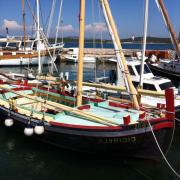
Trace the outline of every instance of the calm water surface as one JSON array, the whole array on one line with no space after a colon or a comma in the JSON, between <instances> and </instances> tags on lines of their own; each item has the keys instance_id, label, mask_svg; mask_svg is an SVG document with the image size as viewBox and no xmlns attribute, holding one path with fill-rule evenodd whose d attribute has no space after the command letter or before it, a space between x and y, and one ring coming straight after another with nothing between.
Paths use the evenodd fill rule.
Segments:
<instances>
[{"instance_id":1,"label":"calm water surface","mask_svg":"<svg viewBox=\"0 0 180 180\"><path fill-rule=\"evenodd\" d=\"M47 180L102 180L151 180L149 179L157 180L161 179L166 180L174 180L178 179L169 169L165 162L156 162L134 159L109 158L108 156L101 157L95 156L89 156L71 152L49 145L41 143L25 137L24 135L14 131L10 128L6 128L0 120L0 180L32 180L36 179ZM167 157L174 168L180 173L180 127L177 127L175 131L175 137ZM97 77L108 74L111 69L115 68L115 65L111 64L97 64L97 67L93 64L84 64L84 80L94 80L94 72L95 66L97 71ZM71 80L76 79L77 66L73 64L62 63L58 66L59 72L70 72L69 76ZM12 68L0 68L0 72L19 72L17 73L25 72L25 68L19 68L16 67ZM46 66L44 72L48 71Z\"/></svg>"},{"instance_id":2,"label":"calm water surface","mask_svg":"<svg viewBox=\"0 0 180 180\"><path fill-rule=\"evenodd\" d=\"M147 44L146 47L147 50L165 50L174 49L172 44L162 44L156 43L154 44L150 43L152 44ZM127 49L142 49L142 44L138 43L122 43L122 48ZM78 47L78 43L70 42L72 43L65 43L65 47L67 48L72 47ZM109 43L105 43L104 45L103 43L103 48L113 48L113 44ZM93 44L90 43L86 43L85 41L85 47L88 48L93 48ZM95 48L101 48L101 44L97 43L95 44Z\"/></svg>"},{"instance_id":3,"label":"calm water surface","mask_svg":"<svg viewBox=\"0 0 180 180\"><path fill-rule=\"evenodd\" d=\"M167 180L173 180L177 179L171 172L164 161L160 162L154 162L145 160L131 159L110 158L107 156L102 157L94 156L89 156L71 152L49 145L41 143L25 137L24 135L16 132L9 128L5 128L1 122L0 127L0 179L3 180L15 179L22 180L32 180L36 179L47 180L51 179L54 180L93 180L97 180L101 179L108 180L149 180L151 179L156 180L160 179ZM170 151L167 156L169 160L175 169L180 172L180 131L177 127L174 141Z\"/></svg>"}]
</instances>

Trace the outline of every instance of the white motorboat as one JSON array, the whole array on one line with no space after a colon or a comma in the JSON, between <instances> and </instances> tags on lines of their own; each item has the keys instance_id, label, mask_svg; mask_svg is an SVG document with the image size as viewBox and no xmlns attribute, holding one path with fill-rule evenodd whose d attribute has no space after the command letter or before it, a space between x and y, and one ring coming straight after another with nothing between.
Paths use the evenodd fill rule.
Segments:
<instances>
[{"instance_id":1,"label":"white motorboat","mask_svg":"<svg viewBox=\"0 0 180 180\"><path fill-rule=\"evenodd\" d=\"M69 62L78 63L78 58L79 48L75 48L73 47L74 48L69 48L67 54L65 56L66 62ZM84 63L95 63L96 61L96 57L92 56L89 56L85 55L83 59Z\"/></svg>"}]
</instances>

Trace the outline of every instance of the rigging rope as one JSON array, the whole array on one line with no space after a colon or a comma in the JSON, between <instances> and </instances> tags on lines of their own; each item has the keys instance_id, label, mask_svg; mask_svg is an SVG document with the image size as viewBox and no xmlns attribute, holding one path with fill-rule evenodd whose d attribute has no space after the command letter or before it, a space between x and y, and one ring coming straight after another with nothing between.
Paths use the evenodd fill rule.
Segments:
<instances>
[{"instance_id":1,"label":"rigging rope","mask_svg":"<svg viewBox=\"0 0 180 180\"><path fill-rule=\"evenodd\" d=\"M50 30L52 25L53 15L54 17L54 12L56 1L57 0L52 0L51 12L50 13L49 21L47 29L46 37L49 38Z\"/></svg>"},{"instance_id":2,"label":"rigging rope","mask_svg":"<svg viewBox=\"0 0 180 180\"><path fill-rule=\"evenodd\" d=\"M56 29L55 42L55 46L57 43L59 29L59 25L61 21L62 14L62 10L63 0L60 0L59 12L57 25ZM53 62L52 61L53 65L56 59L55 56L55 48L53 52L53 58L52 60ZM55 66L51 66L51 73L53 73L53 67Z\"/></svg>"},{"instance_id":3,"label":"rigging rope","mask_svg":"<svg viewBox=\"0 0 180 180\"><path fill-rule=\"evenodd\" d=\"M57 68L53 60L53 58L51 53L49 49L49 43L47 38L42 30L40 30L40 33L42 37L46 48L48 52L51 59L51 61L48 65L52 64L50 65L54 66L55 70L58 72ZM37 20L32 10L29 0L26 0L29 8L32 16L35 22L35 24L37 24ZM49 67L49 72L51 72L52 73L50 69Z\"/></svg>"},{"instance_id":4,"label":"rigging rope","mask_svg":"<svg viewBox=\"0 0 180 180\"><path fill-rule=\"evenodd\" d=\"M152 134L154 138L158 148L161 154L168 166L177 177L180 178L180 174L177 172L176 171L172 166L167 159L160 146L154 132L152 127L148 118L147 119L148 123L151 130ZM174 135L174 130L173 131L173 137ZM175 130L175 124L174 126L173 130L174 128ZM171 142L172 144L172 139Z\"/></svg>"},{"instance_id":5,"label":"rigging rope","mask_svg":"<svg viewBox=\"0 0 180 180\"><path fill-rule=\"evenodd\" d=\"M98 0L98 13L99 19L99 23L102 23L102 19L101 6L100 2ZM101 49L103 49L103 33L102 29L100 29L100 33L101 43Z\"/></svg>"},{"instance_id":6,"label":"rigging rope","mask_svg":"<svg viewBox=\"0 0 180 180\"><path fill-rule=\"evenodd\" d=\"M93 42L93 47L94 49L96 45L95 42L96 44L95 39L95 21L94 8L94 0L92 0L92 28ZM96 62L95 60L94 67L94 81L96 82L97 77L96 70L97 72L96 67Z\"/></svg>"},{"instance_id":7,"label":"rigging rope","mask_svg":"<svg viewBox=\"0 0 180 180\"><path fill-rule=\"evenodd\" d=\"M43 29L45 29L45 24L44 23L42 10L41 1L39 1L40 6L39 4L40 10L41 20Z\"/></svg>"}]
</instances>

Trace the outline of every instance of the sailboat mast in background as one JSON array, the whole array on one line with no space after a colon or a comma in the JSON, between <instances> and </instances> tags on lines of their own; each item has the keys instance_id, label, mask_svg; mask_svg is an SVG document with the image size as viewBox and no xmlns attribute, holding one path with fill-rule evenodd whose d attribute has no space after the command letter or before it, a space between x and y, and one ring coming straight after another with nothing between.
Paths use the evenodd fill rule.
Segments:
<instances>
[{"instance_id":1,"label":"sailboat mast in background","mask_svg":"<svg viewBox=\"0 0 180 180\"><path fill-rule=\"evenodd\" d=\"M24 38L24 51L26 48L26 30L25 17L25 11L24 0L22 0L22 10L23 20L23 24L22 28L23 26Z\"/></svg>"},{"instance_id":2,"label":"sailboat mast in background","mask_svg":"<svg viewBox=\"0 0 180 180\"><path fill-rule=\"evenodd\" d=\"M156 3L159 9L160 10L166 25L170 34L171 40L173 44L177 54L180 59L180 50L178 45L178 41L176 37L176 34L171 23L168 13L162 0L156 0Z\"/></svg>"},{"instance_id":3,"label":"sailboat mast in background","mask_svg":"<svg viewBox=\"0 0 180 180\"><path fill-rule=\"evenodd\" d=\"M37 8L37 41L38 55L38 74L41 74L42 72L41 62L40 51L40 26L39 11L39 0L36 0Z\"/></svg>"}]
</instances>

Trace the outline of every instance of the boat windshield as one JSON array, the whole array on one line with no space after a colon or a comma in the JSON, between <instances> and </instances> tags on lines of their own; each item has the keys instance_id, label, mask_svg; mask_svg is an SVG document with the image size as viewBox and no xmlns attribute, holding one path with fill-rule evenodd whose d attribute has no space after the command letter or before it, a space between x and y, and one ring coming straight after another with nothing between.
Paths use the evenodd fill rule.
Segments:
<instances>
[{"instance_id":1,"label":"boat windshield","mask_svg":"<svg viewBox=\"0 0 180 180\"><path fill-rule=\"evenodd\" d=\"M8 47L18 47L18 44L20 43L11 42L9 44L8 42Z\"/></svg>"},{"instance_id":2,"label":"boat windshield","mask_svg":"<svg viewBox=\"0 0 180 180\"><path fill-rule=\"evenodd\" d=\"M143 89L148 90L157 91L156 86L153 84L143 83ZM139 82L133 81L133 84L136 89L139 85Z\"/></svg>"},{"instance_id":3,"label":"boat windshield","mask_svg":"<svg viewBox=\"0 0 180 180\"><path fill-rule=\"evenodd\" d=\"M26 42L26 47L27 47L31 48L32 44L32 42ZM24 47L24 43L23 41L21 45Z\"/></svg>"},{"instance_id":4,"label":"boat windshield","mask_svg":"<svg viewBox=\"0 0 180 180\"><path fill-rule=\"evenodd\" d=\"M143 89L148 90L156 91L157 90L155 86L153 84L143 83Z\"/></svg>"},{"instance_id":5,"label":"boat windshield","mask_svg":"<svg viewBox=\"0 0 180 180\"><path fill-rule=\"evenodd\" d=\"M5 42L0 42L0 47L5 47L7 43Z\"/></svg>"},{"instance_id":6,"label":"boat windshield","mask_svg":"<svg viewBox=\"0 0 180 180\"><path fill-rule=\"evenodd\" d=\"M130 75L135 75L134 71L132 67L133 66L128 66L129 71Z\"/></svg>"},{"instance_id":7,"label":"boat windshield","mask_svg":"<svg viewBox=\"0 0 180 180\"><path fill-rule=\"evenodd\" d=\"M164 90L170 87L173 87L173 84L171 82L167 82L165 83L159 84L160 89L163 90Z\"/></svg>"},{"instance_id":8,"label":"boat windshield","mask_svg":"<svg viewBox=\"0 0 180 180\"><path fill-rule=\"evenodd\" d=\"M147 65L145 63L144 66L144 74L152 73L151 72L151 71ZM139 75L140 75L140 73L141 65L136 65L135 67Z\"/></svg>"}]
</instances>

